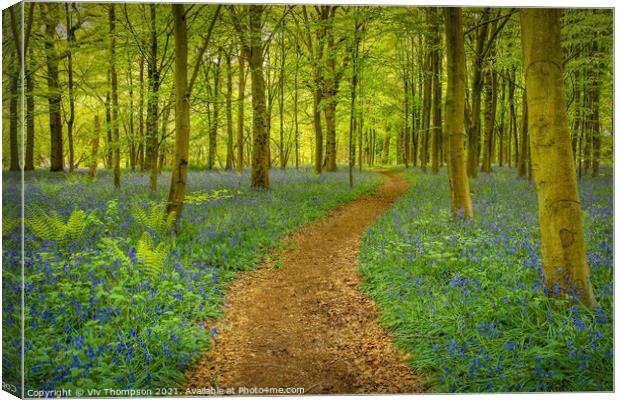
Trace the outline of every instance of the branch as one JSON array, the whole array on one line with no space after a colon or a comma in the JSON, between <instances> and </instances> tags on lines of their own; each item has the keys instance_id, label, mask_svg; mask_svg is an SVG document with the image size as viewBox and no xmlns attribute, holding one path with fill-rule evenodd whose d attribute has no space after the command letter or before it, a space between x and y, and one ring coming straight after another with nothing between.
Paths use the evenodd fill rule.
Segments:
<instances>
[{"instance_id":1,"label":"branch","mask_svg":"<svg viewBox=\"0 0 620 400\"><path fill-rule=\"evenodd\" d=\"M500 19L509 17L520 11L513 8L511 12L505 15L486 21L475 26L471 28L464 33L464 35L467 35L479 28L490 23L500 20Z\"/></svg>"},{"instance_id":2,"label":"branch","mask_svg":"<svg viewBox=\"0 0 620 400\"><path fill-rule=\"evenodd\" d=\"M187 96L190 96L196 79L198 75L198 72L202 58L209 44L212 35L213 29L218 18L222 4L218 4L214 15L210 25L208 31L207 35L199 52L196 62L187 90Z\"/></svg>"}]
</instances>

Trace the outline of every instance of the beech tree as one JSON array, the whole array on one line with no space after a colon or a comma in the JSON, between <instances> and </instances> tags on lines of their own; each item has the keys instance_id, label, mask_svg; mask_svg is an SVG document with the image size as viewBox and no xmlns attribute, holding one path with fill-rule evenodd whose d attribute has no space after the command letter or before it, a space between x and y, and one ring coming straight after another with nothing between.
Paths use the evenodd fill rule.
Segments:
<instances>
[{"instance_id":1,"label":"beech tree","mask_svg":"<svg viewBox=\"0 0 620 400\"><path fill-rule=\"evenodd\" d=\"M560 9L531 8L521 10L523 60L527 95L531 155L538 198L538 205L542 244L543 269L549 294L570 294L592 308L596 306L586 255L579 195L566 109L566 97L564 88L560 31Z\"/></svg>"},{"instance_id":2,"label":"beech tree","mask_svg":"<svg viewBox=\"0 0 620 400\"><path fill-rule=\"evenodd\" d=\"M464 41L461 18L461 8L444 8L446 35L448 82L445 108L446 112L445 129L448 140L448 174L451 197L451 206L453 215L465 218L473 218L473 211L467 174L464 147L465 132L464 127L465 93L465 58Z\"/></svg>"}]
</instances>

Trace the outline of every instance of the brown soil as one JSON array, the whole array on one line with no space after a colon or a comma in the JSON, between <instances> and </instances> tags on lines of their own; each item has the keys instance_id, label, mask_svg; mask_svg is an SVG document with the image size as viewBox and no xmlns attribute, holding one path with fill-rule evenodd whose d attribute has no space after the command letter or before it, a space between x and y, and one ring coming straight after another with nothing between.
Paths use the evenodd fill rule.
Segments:
<instances>
[{"instance_id":1,"label":"brown soil","mask_svg":"<svg viewBox=\"0 0 620 400\"><path fill-rule=\"evenodd\" d=\"M380 171L386 180L373 195L364 197L335 209L329 216L302 228L286 239L292 249L281 252L279 262L266 263L255 270L242 275L231 285L227 298L226 316L217 323L219 331L210 350L190 374L188 387L197 388L219 387L223 389L245 387L304 388L307 393L406 393L419 392L418 377L412 374L406 364L407 356L395 348L389 335L378 323L378 309L375 303L359 290L362 279L357 270L360 236L374 219L387 209L409 185L399 174Z\"/></svg>"}]
</instances>

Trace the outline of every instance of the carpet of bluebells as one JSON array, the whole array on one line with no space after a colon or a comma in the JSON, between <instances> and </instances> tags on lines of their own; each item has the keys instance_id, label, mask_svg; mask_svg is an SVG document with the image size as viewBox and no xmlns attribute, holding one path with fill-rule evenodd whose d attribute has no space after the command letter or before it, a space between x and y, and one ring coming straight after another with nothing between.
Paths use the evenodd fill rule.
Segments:
<instances>
[{"instance_id":1,"label":"carpet of bluebells","mask_svg":"<svg viewBox=\"0 0 620 400\"><path fill-rule=\"evenodd\" d=\"M160 190L152 196L148 191L148 175L124 172L120 191L113 188L110 175L104 171L94 183L82 171L72 175L39 172L26 176L25 271L25 371L26 389L43 390L81 388L117 388L122 389L175 386L183 381L183 372L209 347L210 338L218 332L211 324L222 312L223 295L228 284L238 271L252 269L285 233L326 213L333 207L372 191L382 179L371 173L355 174L356 186L349 190L346 172L316 175L309 170L271 170L271 191L255 192L249 189L249 170L240 176L222 172L189 172L188 197L179 236L170 229L161 231L137 222L134 206L148 211L166 198L170 175L165 173L160 178ZM20 257L19 186L5 175L3 187L3 373L5 381L18 383L20 344ZM86 220L76 235L43 239L35 234L27 220L34 215L57 213L58 218L68 223L75 210L83 210L79 217ZM145 270L147 262L140 262L135 255L146 230L155 260L163 261L155 269Z\"/></svg>"},{"instance_id":2,"label":"carpet of bluebells","mask_svg":"<svg viewBox=\"0 0 620 400\"><path fill-rule=\"evenodd\" d=\"M444 170L437 176L409 171L405 173L412 185L406 194L368 230L363 239L360 268L366 280L364 289L377 300L382 310L382 323L394 335L396 343L411 354L411 365L414 371L426 377L427 390L441 392L611 391L613 387L613 181L611 173L595 178L585 177L579 182L586 231L587 251L594 289L600 307L593 311L546 295L541 268L539 230L535 189L532 182L516 178L514 170L502 169L470 181L475 217L471 222L456 222L449 217L448 181Z\"/></svg>"}]
</instances>

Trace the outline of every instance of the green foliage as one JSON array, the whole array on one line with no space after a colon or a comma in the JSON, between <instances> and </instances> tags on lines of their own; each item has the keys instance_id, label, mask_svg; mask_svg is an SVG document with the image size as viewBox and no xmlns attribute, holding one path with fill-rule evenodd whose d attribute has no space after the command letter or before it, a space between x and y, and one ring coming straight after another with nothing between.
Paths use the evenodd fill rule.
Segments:
<instances>
[{"instance_id":1,"label":"green foliage","mask_svg":"<svg viewBox=\"0 0 620 400\"><path fill-rule=\"evenodd\" d=\"M146 274L149 278L154 279L158 278L161 274L165 265L165 261L168 251L168 247L167 243L163 241L155 245L152 237L148 232L144 232L138 242L136 250L136 256L139 262L140 262L144 265Z\"/></svg>"},{"instance_id":2,"label":"green foliage","mask_svg":"<svg viewBox=\"0 0 620 400\"><path fill-rule=\"evenodd\" d=\"M165 233L169 233L175 219L175 212L168 214L166 212L166 203L155 204L151 203L148 207L142 207L134 202L131 206L131 214L135 222L145 229L156 232Z\"/></svg>"},{"instance_id":3,"label":"green foliage","mask_svg":"<svg viewBox=\"0 0 620 400\"><path fill-rule=\"evenodd\" d=\"M35 236L43 240L48 240L66 242L75 241L81 239L87 227L91 224L99 224L98 219L91 214L87 214L84 210L74 210L65 223L63 219L55 210L51 210L49 214L40 209L31 208L25 220L27 225Z\"/></svg>"},{"instance_id":4,"label":"green foliage","mask_svg":"<svg viewBox=\"0 0 620 400\"><path fill-rule=\"evenodd\" d=\"M224 188L225 189L220 189L209 192L200 191L188 193L185 198L185 204L198 204L210 202L219 200L223 200L228 199L241 194L241 191Z\"/></svg>"},{"instance_id":5,"label":"green foliage","mask_svg":"<svg viewBox=\"0 0 620 400\"><path fill-rule=\"evenodd\" d=\"M46 207L44 225L55 224L68 231L77 231L69 221L74 210L87 210L98 221L85 225L80 241L50 241L37 236L27 223L25 262L25 335L27 343L25 365L26 389L73 389L183 387L184 372L209 346L209 339L218 332L209 325L222 314L222 303L227 287L238 271L251 269L266 256L284 234L328 212L331 208L370 192L382 180L374 174L356 172L354 189L348 188L346 171L318 176L307 169L299 171L272 171L270 192L254 192L249 188L250 176L212 172L188 172L188 193L208 193L196 203L186 204L179 232L169 235L170 222L165 215L165 186L153 195L146 193L148 176L125 174L122 189L115 189L103 170L97 183L87 180L82 184L65 183L62 175L34 173L27 183L26 201L34 207ZM19 342L21 323L20 303L22 286L18 278L21 273L20 242L15 234L4 238L3 269L4 312L3 359L5 371L18 370L21 362ZM52 196L37 187L41 181L62 187ZM14 198L15 187L3 186L5 198ZM162 180L169 180L169 174L164 173Z\"/></svg>"},{"instance_id":6,"label":"green foliage","mask_svg":"<svg viewBox=\"0 0 620 400\"><path fill-rule=\"evenodd\" d=\"M595 293L602 308L592 311L548 295L541 269L540 244L535 191L530 181L516 179L513 170L500 169L471 181L475 215L473 222L454 221L449 214L448 182L445 172L435 176L408 172L412 187L392 208L374 223L363 238L360 267L365 277L365 290L376 299L382 310L381 322L394 335L397 344L413 355L410 362L413 371L424 375L429 390L440 392L587 391L613 389L613 251L612 186L610 177L581 180L581 197L585 218L588 256Z\"/></svg>"}]
</instances>

